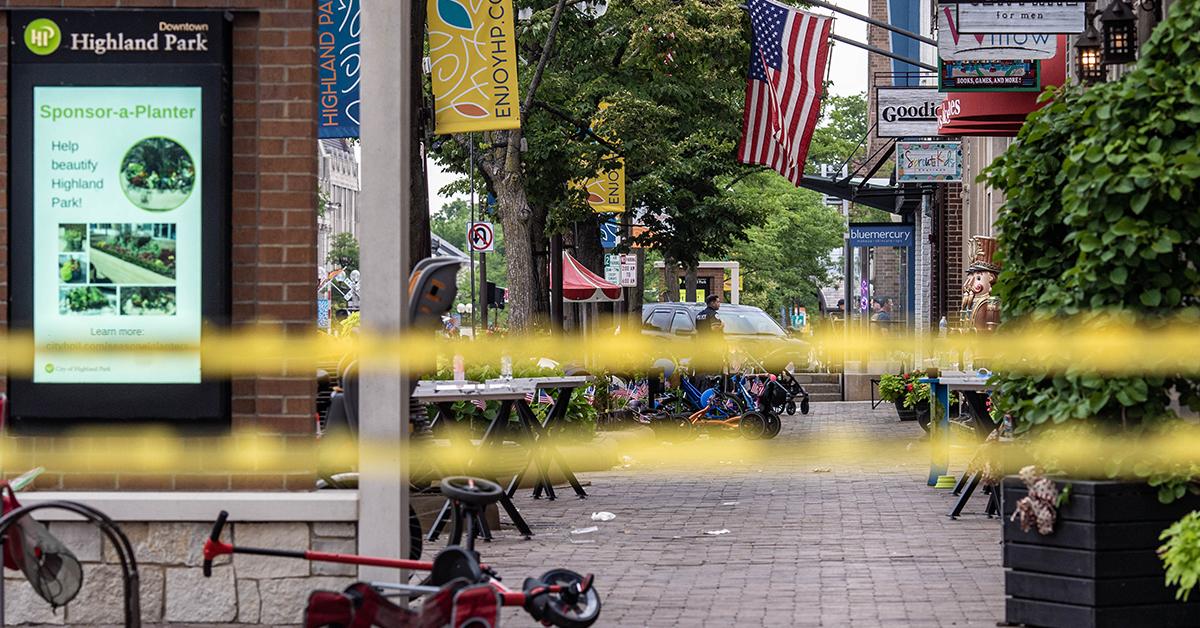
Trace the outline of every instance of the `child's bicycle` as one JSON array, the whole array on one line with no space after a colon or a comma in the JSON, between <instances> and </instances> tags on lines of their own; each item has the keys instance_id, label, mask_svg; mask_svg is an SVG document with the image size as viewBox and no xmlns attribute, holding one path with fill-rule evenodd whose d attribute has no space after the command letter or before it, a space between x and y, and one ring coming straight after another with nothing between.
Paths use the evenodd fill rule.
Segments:
<instances>
[{"instance_id":1,"label":"child's bicycle","mask_svg":"<svg viewBox=\"0 0 1200 628\"><path fill-rule=\"evenodd\" d=\"M661 414L655 422L656 432L668 440L683 440L695 438L699 431L708 431L713 435L738 435L751 440L774 438L781 427L778 416L761 404L747 390L742 390L740 385L733 385L733 392L724 392L716 383L702 390L687 378L681 378L681 397L669 399L667 404L682 403L691 408L687 413Z\"/></svg>"},{"instance_id":2,"label":"child's bicycle","mask_svg":"<svg viewBox=\"0 0 1200 628\"><path fill-rule=\"evenodd\" d=\"M501 607L522 607L535 621L564 628L588 628L599 618L601 603L590 574L585 576L566 569L551 569L538 578L526 578L520 590L507 589L491 566L481 563L474 547L475 521L482 519L484 507L499 500L504 491L496 482L466 477L449 477L441 480L442 493L451 499L454 514L450 545L438 553L433 562L309 551L240 547L219 541L229 513L221 511L203 548L203 573L211 577L213 560L220 555L243 554L298 558L310 561L388 567L429 573L420 584L357 582L342 592L316 591L310 595L304 615L305 628L331 627L432 628L444 626L498 626ZM403 596L424 598L415 608L395 604L387 598Z\"/></svg>"}]
</instances>

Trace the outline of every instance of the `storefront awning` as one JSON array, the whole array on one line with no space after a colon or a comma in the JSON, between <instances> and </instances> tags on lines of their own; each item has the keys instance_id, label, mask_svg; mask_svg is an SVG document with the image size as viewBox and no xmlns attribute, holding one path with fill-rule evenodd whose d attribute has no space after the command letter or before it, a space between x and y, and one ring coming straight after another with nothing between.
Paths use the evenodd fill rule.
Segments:
<instances>
[{"instance_id":1,"label":"storefront awning","mask_svg":"<svg viewBox=\"0 0 1200 628\"><path fill-rule=\"evenodd\" d=\"M564 299L571 302L607 302L620 301L622 297L620 287L607 281L589 270L571 255L563 252L563 291Z\"/></svg>"}]
</instances>

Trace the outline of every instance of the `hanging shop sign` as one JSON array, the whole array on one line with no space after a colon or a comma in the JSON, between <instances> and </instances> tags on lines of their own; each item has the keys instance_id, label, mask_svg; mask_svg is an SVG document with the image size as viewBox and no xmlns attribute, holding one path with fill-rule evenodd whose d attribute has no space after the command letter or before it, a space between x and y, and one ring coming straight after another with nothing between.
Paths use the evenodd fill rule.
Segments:
<instances>
[{"instance_id":1,"label":"hanging shop sign","mask_svg":"<svg viewBox=\"0 0 1200 628\"><path fill-rule=\"evenodd\" d=\"M360 32L361 28L359 0L343 0L339 2L319 2L317 6L318 38L317 42L318 62L318 133L320 138L359 137L360 101L359 93L361 62Z\"/></svg>"},{"instance_id":2,"label":"hanging shop sign","mask_svg":"<svg viewBox=\"0 0 1200 628\"><path fill-rule=\"evenodd\" d=\"M850 228L850 246L855 247L909 247L913 246L914 228L912 224L886 223L865 223L855 224L851 223Z\"/></svg>"},{"instance_id":3,"label":"hanging shop sign","mask_svg":"<svg viewBox=\"0 0 1200 628\"><path fill-rule=\"evenodd\" d=\"M937 107L942 99L936 87L908 88L879 87L876 93L877 114L876 121L876 128L878 137L915 137L932 136L937 134Z\"/></svg>"},{"instance_id":4,"label":"hanging shop sign","mask_svg":"<svg viewBox=\"0 0 1200 628\"><path fill-rule=\"evenodd\" d=\"M944 61L940 62L939 82L938 91L975 91L986 92L1009 91L1024 91L1033 92L1040 91L1040 70L1038 61Z\"/></svg>"},{"instance_id":5,"label":"hanging shop sign","mask_svg":"<svg viewBox=\"0 0 1200 628\"><path fill-rule=\"evenodd\" d=\"M1083 32L1085 25L1085 7L1083 2L1037 2L1015 3L987 2L983 3L958 3L957 8L957 31L964 34L1023 33L1073 34Z\"/></svg>"},{"instance_id":6,"label":"hanging shop sign","mask_svg":"<svg viewBox=\"0 0 1200 628\"><path fill-rule=\"evenodd\" d=\"M961 143L957 141L931 142L913 142L897 141L896 146L896 177L898 183L947 182L962 182L962 152Z\"/></svg>"},{"instance_id":7,"label":"hanging shop sign","mask_svg":"<svg viewBox=\"0 0 1200 628\"><path fill-rule=\"evenodd\" d=\"M938 28L937 37L939 58L948 61L982 61L1020 59L1048 59L1054 57L1057 51L1057 39L1053 34L1039 33L1011 33L967 34L959 31L954 6L940 6L938 12Z\"/></svg>"},{"instance_id":8,"label":"hanging shop sign","mask_svg":"<svg viewBox=\"0 0 1200 628\"><path fill-rule=\"evenodd\" d=\"M229 138L230 16L220 11L141 11L33 10L9 12L10 52L10 328L33 333L32 362L11 369L31 376L9 379L13 428L39 430L71 420L186 419L229 425L229 386L201 372L202 330L227 324L230 306L228 194L230 151Z\"/></svg>"},{"instance_id":9,"label":"hanging shop sign","mask_svg":"<svg viewBox=\"0 0 1200 628\"><path fill-rule=\"evenodd\" d=\"M514 14L511 0L491 0L475 2L460 2L456 0L428 0L427 7L430 66L435 104L435 134L446 134L520 128L520 122Z\"/></svg>"},{"instance_id":10,"label":"hanging shop sign","mask_svg":"<svg viewBox=\"0 0 1200 628\"><path fill-rule=\"evenodd\" d=\"M1043 106L1046 102L1039 102L1040 92L1021 92L983 93L975 91L948 91L943 94L943 101L938 108L939 136L1015 136L1020 129L1029 113ZM1060 53L1053 59L1041 61L1039 69L1042 87L1062 85L1066 77L1067 35L1058 35Z\"/></svg>"}]
</instances>

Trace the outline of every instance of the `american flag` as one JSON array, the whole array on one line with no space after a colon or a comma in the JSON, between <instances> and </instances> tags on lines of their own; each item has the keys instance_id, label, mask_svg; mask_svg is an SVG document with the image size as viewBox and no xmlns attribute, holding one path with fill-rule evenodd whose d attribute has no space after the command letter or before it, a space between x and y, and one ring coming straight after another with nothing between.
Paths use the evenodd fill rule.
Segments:
<instances>
[{"instance_id":1,"label":"american flag","mask_svg":"<svg viewBox=\"0 0 1200 628\"><path fill-rule=\"evenodd\" d=\"M539 390L537 396L537 400L538 404L551 405L555 402L548 393L543 390ZM525 399L526 403L533 404L535 397L535 392L527 392L525 395Z\"/></svg>"},{"instance_id":2,"label":"american flag","mask_svg":"<svg viewBox=\"0 0 1200 628\"><path fill-rule=\"evenodd\" d=\"M828 55L832 18L812 14L785 6L771 0L747 0L753 36L745 99L743 132L737 157L741 163L766 165L776 170L796 185L800 184L811 138L819 117L824 72Z\"/></svg>"},{"instance_id":3,"label":"american flag","mask_svg":"<svg viewBox=\"0 0 1200 628\"><path fill-rule=\"evenodd\" d=\"M634 400L645 398L648 394L648 384L644 382L630 390L630 398Z\"/></svg>"},{"instance_id":4,"label":"american flag","mask_svg":"<svg viewBox=\"0 0 1200 628\"><path fill-rule=\"evenodd\" d=\"M474 405L480 410L482 411L486 409L486 402L482 400L478 399L472 399L471 402Z\"/></svg>"},{"instance_id":5,"label":"american flag","mask_svg":"<svg viewBox=\"0 0 1200 628\"><path fill-rule=\"evenodd\" d=\"M583 395L589 404L595 404L595 391L596 389L594 385L587 387L584 391Z\"/></svg>"}]
</instances>

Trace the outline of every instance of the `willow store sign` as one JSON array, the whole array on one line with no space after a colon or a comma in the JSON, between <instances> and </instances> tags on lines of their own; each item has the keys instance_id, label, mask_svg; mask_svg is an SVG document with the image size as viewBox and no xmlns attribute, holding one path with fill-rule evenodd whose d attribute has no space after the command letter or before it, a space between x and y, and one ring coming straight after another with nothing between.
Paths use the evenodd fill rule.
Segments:
<instances>
[{"instance_id":1,"label":"willow store sign","mask_svg":"<svg viewBox=\"0 0 1200 628\"><path fill-rule=\"evenodd\" d=\"M1006 33L970 34L959 32L954 6L940 6L938 13L938 28L937 37L939 58L946 61L996 61L1018 59L1040 60L1054 57L1057 51L1057 38L1050 34L1040 33Z\"/></svg>"},{"instance_id":2,"label":"willow store sign","mask_svg":"<svg viewBox=\"0 0 1200 628\"><path fill-rule=\"evenodd\" d=\"M882 87L877 89L876 97L877 111L876 125L878 137L919 137L936 136L938 127L937 110L942 98L936 87L920 88L886 88Z\"/></svg>"}]
</instances>

